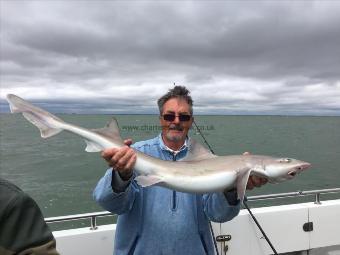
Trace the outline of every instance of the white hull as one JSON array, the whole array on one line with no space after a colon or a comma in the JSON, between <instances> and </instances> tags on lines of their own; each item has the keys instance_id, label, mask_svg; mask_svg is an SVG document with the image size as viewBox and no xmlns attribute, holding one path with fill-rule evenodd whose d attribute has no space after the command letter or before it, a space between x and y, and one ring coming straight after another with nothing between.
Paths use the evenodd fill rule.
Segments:
<instances>
[{"instance_id":1,"label":"white hull","mask_svg":"<svg viewBox=\"0 0 340 255\"><path fill-rule=\"evenodd\" d=\"M324 255L340 255L340 199L334 200L322 201L320 205L312 202L308 203L294 204L251 209L253 213L259 222L279 254L283 254L287 253L291 255L303 254ZM222 235L231 235L231 240L225 243L218 243L220 254L241 255L249 254L254 255L274 254L252 219L246 210L241 210L240 214L233 220L229 222L221 224L213 224L215 236ZM95 231L88 228L75 229L59 231L55 231L54 234L57 240L57 247L61 254L66 255L72 255L76 254L89 255L97 254L104 255L112 255L114 237L116 225L100 225ZM313 230L308 232L303 230L303 225L308 222L313 222ZM227 253L223 253L226 246L228 250Z\"/></svg>"}]
</instances>

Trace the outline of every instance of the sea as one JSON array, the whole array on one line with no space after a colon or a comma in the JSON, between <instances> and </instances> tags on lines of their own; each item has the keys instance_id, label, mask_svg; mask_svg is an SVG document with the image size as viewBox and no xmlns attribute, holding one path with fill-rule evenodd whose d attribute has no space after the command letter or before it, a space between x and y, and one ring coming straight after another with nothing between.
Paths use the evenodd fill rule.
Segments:
<instances>
[{"instance_id":1,"label":"sea","mask_svg":"<svg viewBox=\"0 0 340 255\"><path fill-rule=\"evenodd\" d=\"M340 117L300 116L235 116L199 115L194 117L198 128L193 127L190 132L190 136L204 144L203 135L209 145L217 155L233 155L248 152L255 154L295 158L310 162L313 167L302 173L292 180L278 184L268 184L262 187L247 192L248 196L277 193L324 189L340 187ZM92 197L92 192L96 184L108 167L105 161L101 158L99 153L91 153L85 152L85 142L79 137L70 133L63 132L56 136L46 139L41 138L38 129L18 114L0 114L0 176L11 181L33 197L40 207L45 217L50 217L93 212L104 210L96 204ZM155 137L160 133L159 119L158 115L115 115L120 127L122 138L130 138L135 142ZM113 117L109 115L63 114L56 115L67 122L90 129L101 128ZM279 202L268 200L251 206L267 206L274 205ZM296 202L286 200L282 203L289 203Z\"/></svg>"}]
</instances>

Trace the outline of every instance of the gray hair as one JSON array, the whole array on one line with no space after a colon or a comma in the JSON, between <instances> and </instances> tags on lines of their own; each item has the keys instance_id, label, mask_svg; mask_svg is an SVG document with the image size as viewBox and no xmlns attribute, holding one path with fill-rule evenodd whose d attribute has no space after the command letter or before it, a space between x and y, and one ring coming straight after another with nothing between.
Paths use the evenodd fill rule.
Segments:
<instances>
[{"instance_id":1,"label":"gray hair","mask_svg":"<svg viewBox=\"0 0 340 255\"><path fill-rule=\"evenodd\" d=\"M175 98L184 99L189 105L190 113L192 116L193 112L193 101L190 95L189 96L190 92L185 86L175 86L171 89L164 95L160 98L159 98L157 102L159 109L161 115L162 113L164 104L170 99Z\"/></svg>"}]
</instances>

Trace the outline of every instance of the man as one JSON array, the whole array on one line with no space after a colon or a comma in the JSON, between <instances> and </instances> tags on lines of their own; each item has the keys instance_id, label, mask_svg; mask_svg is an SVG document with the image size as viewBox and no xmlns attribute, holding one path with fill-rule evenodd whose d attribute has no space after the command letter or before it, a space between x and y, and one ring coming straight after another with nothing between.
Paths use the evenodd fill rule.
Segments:
<instances>
[{"instance_id":1,"label":"man","mask_svg":"<svg viewBox=\"0 0 340 255\"><path fill-rule=\"evenodd\" d=\"M56 250L56 243L52 233L45 222L42 214L38 206L30 196L26 194L15 185L1 178L0 179L0 255L12 255L16 254L21 255L56 255L60 254Z\"/></svg>"},{"instance_id":2,"label":"man","mask_svg":"<svg viewBox=\"0 0 340 255\"><path fill-rule=\"evenodd\" d=\"M103 208L119 215L117 223L114 251L114 255L129 254L147 254L182 255L193 254L197 255L204 254L214 254L213 242L209 227L209 220L217 222L229 221L239 213L240 203L235 190L206 194L194 194L184 193L157 186L142 188L133 180L134 176L133 167L136 160L136 150L160 159L176 161L185 157L190 145L190 139L187 135L193 121L192 100L187 89L182 86L176 86L158 100L162 130L159 136L146 141L138 142L130 147L132 140L125 140L126 147L118 149L107 149L102 152L102 156L111 167L98 183L94 191L94 198ZM266 180L253 177L248 181L248 189L264 184Z\"/></svg>"}]
</instances>

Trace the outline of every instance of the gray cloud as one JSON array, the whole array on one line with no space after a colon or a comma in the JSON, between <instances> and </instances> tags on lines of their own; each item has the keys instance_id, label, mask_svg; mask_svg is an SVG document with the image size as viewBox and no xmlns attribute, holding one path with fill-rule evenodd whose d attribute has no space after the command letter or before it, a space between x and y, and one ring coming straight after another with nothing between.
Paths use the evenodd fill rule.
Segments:
<instances>
[{"instance_id":1,"label":"gray cloud","mask_svg":"<svg viewBox=\"0 0 340 255\"><path fill-rule=\"evenodd\" d=\"M238 2L234 1L166 2L140 1L1 1L1 109L7 109L3 100L6 93L16 93L29 99L49 102L53 110L59 112L155 112L155 100L174 83L187 85L191 90L199 113L291 114L340 115L340 32L340 2L332 1L274 1L254 1Z\"/></svg>"}]
</instances>

